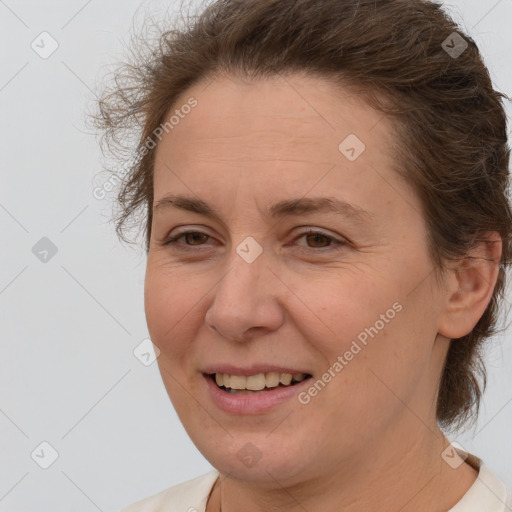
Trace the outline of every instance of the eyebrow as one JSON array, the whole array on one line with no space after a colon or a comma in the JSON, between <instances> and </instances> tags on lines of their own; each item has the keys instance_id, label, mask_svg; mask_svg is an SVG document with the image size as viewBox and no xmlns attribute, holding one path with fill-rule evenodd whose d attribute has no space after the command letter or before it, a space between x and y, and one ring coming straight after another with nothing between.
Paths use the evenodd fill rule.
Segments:
<instances>
[{"instance_id":1,"label":"eyebrow","mask_svg":"<svg viewBox=\"0 0 512 512\"><path fill-rule=\"evenodd\" d=\"M332 197L320 197L306 198L302 198L282 200L269 207L268 214L271 218L280 218L292 216L306 215L315 213L332 212L349 218L361 224L367 224L374 218L372 214L358 206L352 205L339 199ZM175 195L168 195L155 202L153 208L154 212L169 208L175 208L196 213L218 221L223 224L221 215L217 209L208 203L200 199L180 194Z\"/></svg>"}]
</instances>

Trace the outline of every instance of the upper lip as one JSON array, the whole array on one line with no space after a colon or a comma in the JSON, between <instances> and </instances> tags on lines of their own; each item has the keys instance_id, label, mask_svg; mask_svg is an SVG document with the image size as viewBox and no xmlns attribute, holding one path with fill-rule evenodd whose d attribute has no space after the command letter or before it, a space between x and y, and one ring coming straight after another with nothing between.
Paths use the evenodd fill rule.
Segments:
<instances>
[{"instance_id":1,"label":"upper lip","mask_svg":"<svg viewBox=\"0 0 512 512\"><path fill-rule=\"evenodd\" d=\"M307 371L300 368L293 368L268 364L261 364L242 367L229 364L218 364L212 365L206 367L202 370L204 374L216 374L216 373L233 375L246 376L255 375L265 373L283 373L294 374L303 373L309 375L311 374Z\"/></svg>"}]
</instances>

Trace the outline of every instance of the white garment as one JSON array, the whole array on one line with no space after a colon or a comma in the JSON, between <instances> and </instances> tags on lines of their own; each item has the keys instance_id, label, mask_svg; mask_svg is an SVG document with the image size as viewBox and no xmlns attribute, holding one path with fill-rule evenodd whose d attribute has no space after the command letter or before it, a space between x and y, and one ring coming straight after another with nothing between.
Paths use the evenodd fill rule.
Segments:
<instances>
[{"instance_id":1,"label":"white garment","mask_svg":"<svg viewBox=\"0 0 512 512\"><path fill-rule=\"evenodd\" d=\"M215 469L208 473L169 488L159 493L132 504L120 511L122 512L205 512L207 499L212 488L219 475ZM508 491L503 484L480 459L473 455L469 454L467 462L480 471L474 483L458 503L447 512L512 512L512 492Z\"/></svg>"}]
</instances>

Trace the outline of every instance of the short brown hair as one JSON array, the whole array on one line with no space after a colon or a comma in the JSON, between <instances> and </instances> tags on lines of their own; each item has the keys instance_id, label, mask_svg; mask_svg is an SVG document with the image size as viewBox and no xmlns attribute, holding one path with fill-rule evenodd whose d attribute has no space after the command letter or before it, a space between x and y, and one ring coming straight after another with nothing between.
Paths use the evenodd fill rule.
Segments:
<instances>
[{"instance_id":1,"label":"short brown hair","mask_svg":"<svg viewBox=\"0 0 512 512\"><path fill-rule=\"evenodd\" d=\"M119 156L135 155L117 198L120 209L115 230L123 240L126 221L137 211L145 210L146 251L149 247L152 220L154 151L147 151L146 142L164 121L178 96L199 81L226 72L244 77L268 77L289 72L306 72L357 90L370 105L388 115L395 129L397 170L411 185L419 197L428 229L429 252L437 271L444 271L446 261L462 258L484 232L496 230L504 241L498 278L491 301L471 333L451 342L439 387L437 417L441 427L458 428L477 416L486 377L482 356L484 339L497 332L496 324L505 284L505 268L510 264L512 219L508 197L508 170L507 121L501 99L507 96L494 90L488 71L473 40L462 32L438 3L419 0L218 0L212 2L181 26L162 31L157 44L117 70L113 85L105 87L94 122L104 133L103 141ZM136 147L122 141L134 133L137 139ZM453 48L463 49L454 55Z\"/></svg>"}]
</instances>

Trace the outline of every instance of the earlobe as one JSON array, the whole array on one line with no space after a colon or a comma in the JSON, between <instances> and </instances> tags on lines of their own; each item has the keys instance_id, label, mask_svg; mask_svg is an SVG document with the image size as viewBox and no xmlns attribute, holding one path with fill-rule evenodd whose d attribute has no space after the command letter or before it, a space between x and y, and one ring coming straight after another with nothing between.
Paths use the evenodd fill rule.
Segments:
<instances>
[{"instance_id":1,"label":"earlobe","mask_svg":"<svg viewBox=\"0 0 512 512\"><path fill-rule=\"evenodd\" d=\"M439 334L452 339L462 337L469 334L483 314L490 301L497 281L502 251L502 238L497 232L488 232L480 236L473 247L465 257L458 261L452 269L446 293L446 307L441 317L438 330Z\"/></svg>"}]
</instances>

